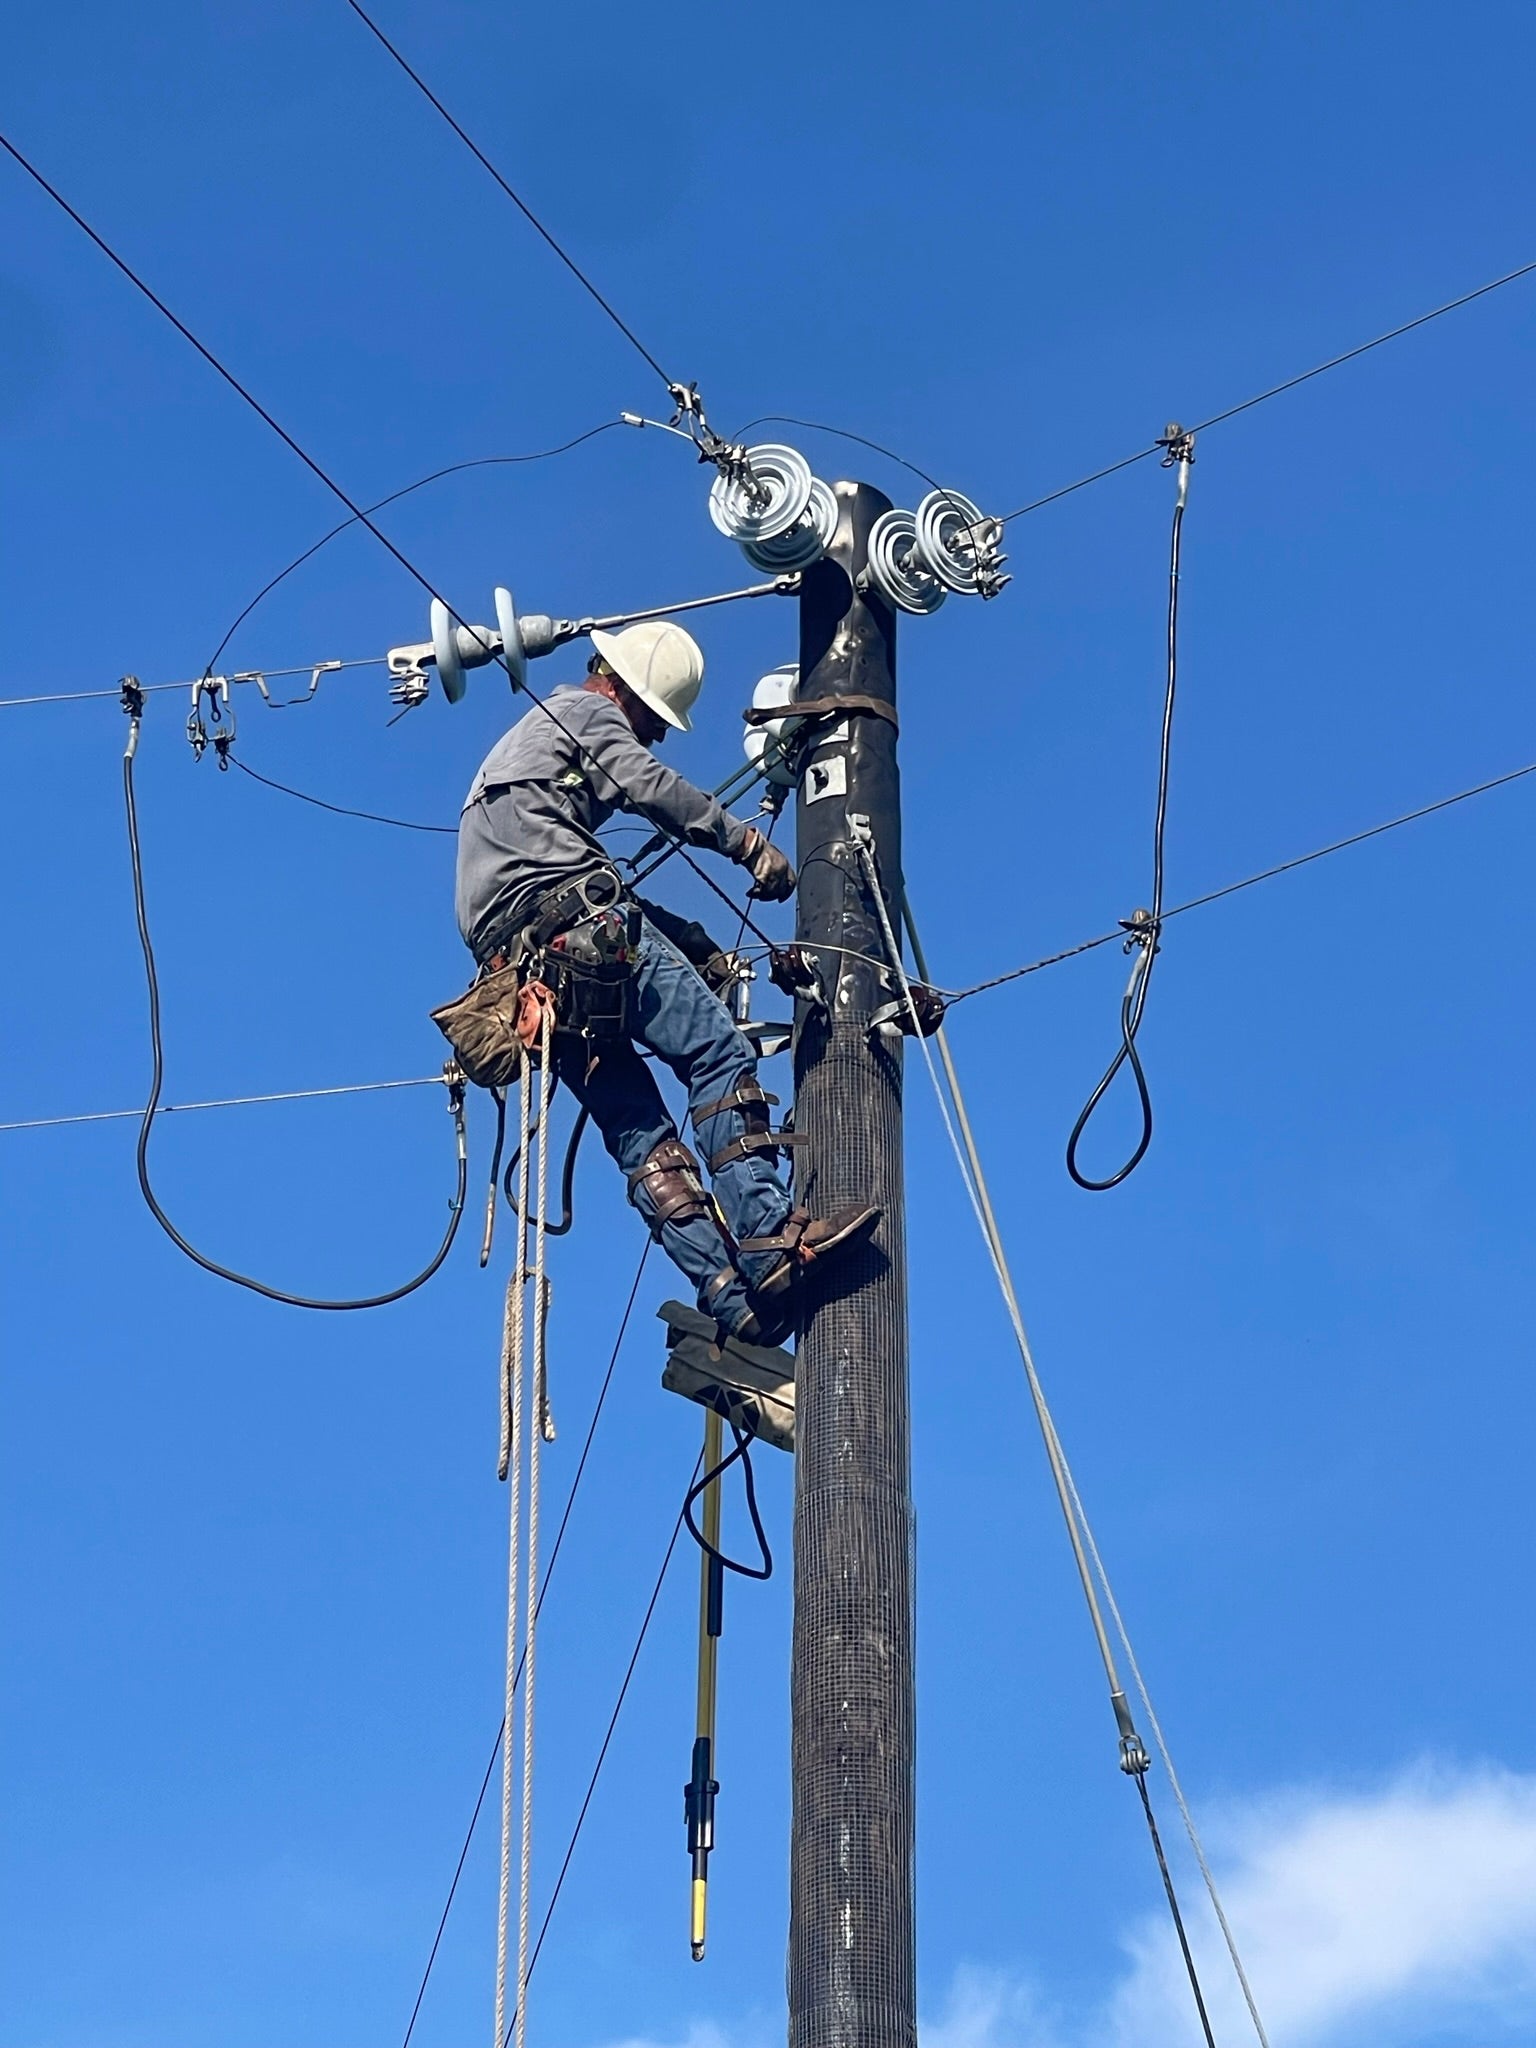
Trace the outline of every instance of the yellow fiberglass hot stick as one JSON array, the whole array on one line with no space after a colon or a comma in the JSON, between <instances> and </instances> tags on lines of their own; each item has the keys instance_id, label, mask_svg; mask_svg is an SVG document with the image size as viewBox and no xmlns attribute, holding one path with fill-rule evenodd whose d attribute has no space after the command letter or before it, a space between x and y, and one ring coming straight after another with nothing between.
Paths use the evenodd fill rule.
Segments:
<instances>
[{"instance_id":1,"label":"yellow fiberglass hot stick","mask_svg":"<svg viewBox=\"0 0 1536 2048\"><path fill-rule=\"evenodd\" d=\"M691 1862L690 1939L692 1960L702 1961L705 1953L707 1911L708 1859L713 1846L715 1798L719 1788L714 1776L718 1644L722 1625L724 1571L719 1555L721 1511L720 1481L717 1475L704 1489L702 1529L707 1547L701 1549L700 1606L696 1730L689 1781L685 1787L685 1813ZM710 1408L705 1413L703 1467L705 1473L716 1473L722 1457L722 1418Z\"/></svg>"}]
</instances>

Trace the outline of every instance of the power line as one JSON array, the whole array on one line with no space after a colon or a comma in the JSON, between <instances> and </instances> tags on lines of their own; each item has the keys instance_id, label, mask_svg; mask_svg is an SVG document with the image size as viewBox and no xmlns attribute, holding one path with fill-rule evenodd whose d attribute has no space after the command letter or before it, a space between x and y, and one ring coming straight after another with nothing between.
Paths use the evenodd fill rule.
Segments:
<instances>
[{"instance_id":1,"label":"power line","mask_svg":"<svg viewBox=\"0 0 1536 2048\"><path fill-rule=\"evenodd\" d=\"M1191 433L1202 433L1489 294L1536 271L1535 261L1521 266L1369 340L1332 357L1206 419L1190 429ZM738 440L759 425L783 424L843 439L864 447L908 471L932 488L942 488L928 471L895 450L867 436L838 426L790 415L771 413L757 416L736 431ZM1002 518L1003 525L1031 513L1165 451L1166 442L1159 440L1027 503Z\"/></svg>"},{"instance_id":2,"label":"power line","mask_svg":"<svg viewBox=\"0 0 1536 2048\"><path fill-rule=\"evenodd\" d=\"M1285 861L1164 911L1163 922L1214 902L1536 773L1536 761L1331 843ZM957 991L942 991L948 1004L952 1005L1127 937L1124 924L1071 947Z\"/></svg>"},{"instance_id":3,"label":"power line","mask_svg":"<svg viewBox=\"0 0 1536 2048\"><path fill-rule=\"evenodd\" d=\"M124 277L168 320L192 347L285 444L310 471L387 550L404 570L431 596L446 604L431 583L332 477L279 422L255 396L193 332L2 131L0 146L79 228Z\"/></svg>"},{"instance_id":4,"label":"power line","mask_svg":"<svg viewBox=\"0 0 1536 2048\"><path fill-rule=\"evenodd\" d=\"M231 686L254 684L259 677L263 680L313 673L318 668L330 673L362 667L382 665L387 657L373 656L317 664L307 663L278 668L254 669L224 678ZM43 704L55 704L109 699L121 703L121 687L107 689L0 698L0 708L12 708ZM139 686L145 695L174 691L190 692L198 682L213 680L206 669L201 678Z\"/></svg>"},{"instance_id":5,"label":"power line","mask_svg":"<svg viewBox=\"0 0 1536 2048\"><path fill-rule=\"evenodd\" d=\"M421 1077L206 1100L179 1104L157 1105L156 1116L198 1111L318 1099L413 1088L432 1085L444 1085L444 1075L440 1073ZM56 1116L0 1123L0 1132L14 1132L142 1118L142 1105L134 1108Z\"/></svg>"},{"instance_id":6,"label":"power line","mask_svg":"<svg viewBox=\"0 0 1536 2048\"><path fill-rule=\"evenodd\" d=\"M662 366L589 277L583 271L387 35L356 0L347 0L347 4L503 191L547 245L636 350L674 396L677 388Z\"/></svg>"},{"instance_id":7,"label":"power line","mask_svg":"<svg viewBox=\"0 0 1536 2048\"><path fill-rule=\"evenodd\" d=\"M1511 283L1536 272L1534 260L1489 281L1460 296L1276 384L1196 424L1189 432L1204 432L1452 312L1466 306ZM1024 505L1004 516L1004 524L1052 503L1160 452L1164 443L1155 442L1122 459Z\"/></svg>"},{"instance_id":8,"label":"power line","mask_svg":"<svg viewBox=\"0 0 1536 2048\"><path fill-rule=\"evenodd\" d=\"M338 805L279 782L256 771L240 758L231 748L226 750L223 758L253 780L270 789L335 815L366 821L422 833L457 837L457 827L408 821L385 815Z\"/></svg>"},{"instance_id":9,"label":"power line","mask_svg":"<svg viewBox=\"0 0 1536 2048\"><path fill-rule=\"evenodd\" d=\"M1536 773L1536 761L1265 869L1164 911L1163 921L1206 906ZM159 1106L157 1115L326 1097L441 1084L440 1074L408 1079ZM941 991L949 1006L1063 963L1126 937L1123 924L1114 929L957 991ZM0 1133L118 1120L142 1116L140 1108L77 1114L0 1123Z\"/></svg>"},{"instance_id":10,"label":"power line","mask_svg":"<svg viewBox=\"0 0 1536 2048\"><path fill-rule=\"evenodd\" d=\"M607 420L554 447L525 454L474 458L446 465L377 500L366 508L370 515L443 478L485 466L509 466L540 462L564 454L628 422L623 419ZM259 590L232 622L207 664L207 671L213 668L237 630L264 599L288 577L334 539L358 522L351 516L337 524L288 563Z\"/></svg>"},{"instance_id":11,"label":"power line","mask_svg":"<svg viewBox=\"0 0 1536 2048\"><path fill-rule=\"evenodd\" d=\"M423 573L353 499L254 396L2 132L0 145L108 258L117 269L146 297L224 380L375 538L430 597L442 603L457 626L466 623ZM602 769L585 745L565 726L555 711L524 682L519 686L535 708L550 720L599 774ZM691 860L680 840L673 838L674 848L734 911L740 907ZM755 924L748 925L757 937L766 937ZM347 0L366 22L367 18L352 0Z\"/></svg>"}]
</instances>

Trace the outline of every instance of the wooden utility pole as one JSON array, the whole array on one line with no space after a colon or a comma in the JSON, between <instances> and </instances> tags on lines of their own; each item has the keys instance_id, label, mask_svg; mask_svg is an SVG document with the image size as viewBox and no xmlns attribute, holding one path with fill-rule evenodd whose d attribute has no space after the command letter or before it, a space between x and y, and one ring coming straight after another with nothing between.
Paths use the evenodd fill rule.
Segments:
<instances>
[{"instance_id":1,"label":"wooden utility pole","mask_svg":"<svg viewBox=\"0 0 1536 2048\"><path fill-rule=\"evenodd\" d=\"M900 930L901 838L895 702L895 612L881 595L860 589L870 526L890 501L867 485L837 484L839 524L827 556L803 573L798 702L850 697L849 716L829 722L806 762L798 799L798 943L818 972L825 1001L800 1004L795 1056L796 1126L809 1139L799 1199L821 1214L848 1203L878 1202L883 1216L871 1240L808 1284L805 1326L798 1351L792 1705L793 1797L789 1971L790 2048L915 2048L914 1825L914 1631L900 1038L871 1031L871 1019L894 992L877 964L885 950L852 820L867 820L893 927Z\"/></svg>"}]
</instances>

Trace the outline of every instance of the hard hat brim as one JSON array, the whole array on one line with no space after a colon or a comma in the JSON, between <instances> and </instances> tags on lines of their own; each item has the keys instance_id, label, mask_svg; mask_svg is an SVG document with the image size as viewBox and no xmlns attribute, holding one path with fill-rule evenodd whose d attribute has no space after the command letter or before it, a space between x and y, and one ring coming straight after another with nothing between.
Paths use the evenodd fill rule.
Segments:
<instances>
[{"instance_id":1,"label":"hard hat brim","mask_svg":"<svg viewBox=\"0 0 1536 2048\"><path fill-rule=\"evenodd\" d=\"M625 672L626 665L623 648L616 635L596 628L590 635L591 642L598 653L629 690L650 710L672 728L685 733L693 731L692 723L688 715L677 711L651 692L644 684Z\"/></svg>"}]
</instances>

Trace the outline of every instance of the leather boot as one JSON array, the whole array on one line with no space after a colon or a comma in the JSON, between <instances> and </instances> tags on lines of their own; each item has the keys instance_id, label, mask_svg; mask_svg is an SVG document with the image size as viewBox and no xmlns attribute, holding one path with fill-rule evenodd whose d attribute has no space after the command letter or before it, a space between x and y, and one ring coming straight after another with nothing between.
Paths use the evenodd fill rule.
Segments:
<instances>
[{"instance_id":1,"label":"leather boot","mask_svg":"<svg viewBox=\"0 0 1536 2048\"><path fill-rule=\"evenodd\" d=\"M865 1239L882 1215L878 1206L852 1204L823 1218L813 1218L806 1209L793 1209L780 1232L773 1236L742 1240L737 1250L748 1255L772 1252L781 1254L765 1276L751 1286L754 1294L771 1302L787 1293L814 1264L834 1257Z\"/></svg>"}]
</instances>

